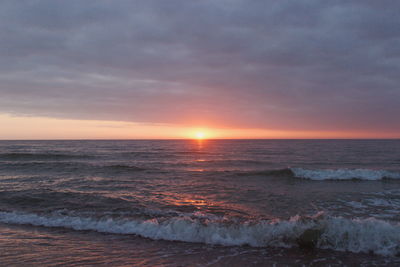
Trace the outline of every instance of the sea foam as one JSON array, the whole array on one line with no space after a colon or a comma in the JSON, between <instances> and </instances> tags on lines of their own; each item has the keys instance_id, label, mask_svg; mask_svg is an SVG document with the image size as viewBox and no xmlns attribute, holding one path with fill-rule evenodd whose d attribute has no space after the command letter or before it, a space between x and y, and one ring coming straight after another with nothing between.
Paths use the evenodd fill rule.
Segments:
<instances>
[{"instance_id":1,"label":"sea foam","mask_svg":"<svg viewBox=\"0 0 400 267\"><path fill-rule=\"evenodd\" d=\"M0 222L14 224L25 224L49 227L62 227L77 230L90 230L107 233L118 234L132 234L153 239L193 242L231 246L238 245L248 245L256 247L290 247L297 246L299 237L308 229L316 229L321 233L316 245L319 248L356 252L372 252L379 255L394 256L400 252L400 225L381 220L371 218L367 219L348 219L340 217L326 216L320 213L312 217L300 216L295 216L287 220L278 220L236 223L225 223L221 220L209 219L203 220L193 217L176 217L160 219L152 219L146 220L121 218L119 219L70 216L54 213L46 215L42 215L30 213L0 212Z\"/></svg>"}]
</instances>

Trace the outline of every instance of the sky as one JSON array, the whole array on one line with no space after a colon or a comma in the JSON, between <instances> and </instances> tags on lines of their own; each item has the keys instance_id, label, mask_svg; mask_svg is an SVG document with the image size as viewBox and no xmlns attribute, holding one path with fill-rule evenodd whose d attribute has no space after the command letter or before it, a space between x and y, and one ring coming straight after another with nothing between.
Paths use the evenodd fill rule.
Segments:
<instances>
[{"instance_id":1,"label":"sky","mask_svg":"<svg viewBox=\"0 0 400 267\"><path fill-rule=\"evenodd\" d=\"M0 139L31 139L190 138L200 131L210 138L400 138L400 36L399 1L381 0L324 1L304 0L300 1L234 0L133 0L127 1L83 0L2 0L0 4Z\"/></svg>"}]
</instances>

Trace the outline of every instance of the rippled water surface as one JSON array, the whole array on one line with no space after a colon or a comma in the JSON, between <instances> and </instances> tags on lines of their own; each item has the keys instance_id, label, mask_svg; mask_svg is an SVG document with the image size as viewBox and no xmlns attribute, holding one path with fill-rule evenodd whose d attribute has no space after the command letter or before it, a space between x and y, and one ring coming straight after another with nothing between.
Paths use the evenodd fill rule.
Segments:
<instances>
[{"instance_id":1,"label":"rippled water surface","mask_svg":"<svg viewBox=\"0 0 400 267\"><path fill-rule=\"evenodd\" d=\"M400 249L400 140L170 140L166 141L0 141L0 254L4 263L18 265L35 264L50 265L66 263L70 265L157 265L176 266L263 265L276 264L386 265L398 264ZM318 234L312 242L314 249L304 248L301 241L310 230Z\"/></svg>"}]
</instances>

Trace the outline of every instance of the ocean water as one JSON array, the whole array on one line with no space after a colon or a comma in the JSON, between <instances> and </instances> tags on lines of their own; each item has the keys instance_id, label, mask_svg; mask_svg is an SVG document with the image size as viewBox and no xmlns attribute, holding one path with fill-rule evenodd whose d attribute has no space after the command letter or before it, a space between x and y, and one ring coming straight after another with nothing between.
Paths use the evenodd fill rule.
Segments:
<instances>
[{"instance_id":1,"label":"ocean water","mask_svg":"<svg viewBox=\"0 0 400 267\"><path fill-rule=\"evenodd\" d=\"M279 266L296 265L329 266L394 266L400 263L400 140L198 140L134 140L128 141L0 141L0 266L54 265L85 266Z\"/></svg>"}]
</instances>

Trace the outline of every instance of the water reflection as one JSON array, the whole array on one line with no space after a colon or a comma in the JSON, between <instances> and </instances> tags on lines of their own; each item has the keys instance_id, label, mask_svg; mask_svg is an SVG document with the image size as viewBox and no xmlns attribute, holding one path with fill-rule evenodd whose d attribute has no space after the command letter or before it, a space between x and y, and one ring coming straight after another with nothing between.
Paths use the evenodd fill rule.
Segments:
<instances>
[{"instance_id":1,"label":"water reflection","mask_svg":"<svg viewBox=\"0 0 400 267\"><path fill-rule=\"evenodd\" d=\"M201 151L202 150L203 150L206 144L205 145L206 141L207 140L202 139L199 139L195 140L197 146L197 150Z\"/></svg>"}]
</instances>

